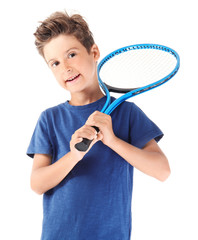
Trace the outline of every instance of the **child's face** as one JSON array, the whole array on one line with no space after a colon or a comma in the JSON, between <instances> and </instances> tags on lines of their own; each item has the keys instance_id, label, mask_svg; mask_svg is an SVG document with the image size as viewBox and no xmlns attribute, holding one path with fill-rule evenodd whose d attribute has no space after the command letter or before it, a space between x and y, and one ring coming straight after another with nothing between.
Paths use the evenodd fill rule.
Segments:
<instances>
[{"instance_id":1,"label":"child's face","mask_svg":"<svg viewBox=\"0 0 198 240\"><path fill-rule=\"evenodd\" d=\"M97 72L96 63L99 57L99 52L98 48L94 43L89 54L86 49L74 36L66 35L60 35L53 39L48 43L44 46L44 56L46 61L48 65L52 71L56 79L61 86L72 93L82 91L93 85L97 83Z\"/></svg>"}]
</instances>

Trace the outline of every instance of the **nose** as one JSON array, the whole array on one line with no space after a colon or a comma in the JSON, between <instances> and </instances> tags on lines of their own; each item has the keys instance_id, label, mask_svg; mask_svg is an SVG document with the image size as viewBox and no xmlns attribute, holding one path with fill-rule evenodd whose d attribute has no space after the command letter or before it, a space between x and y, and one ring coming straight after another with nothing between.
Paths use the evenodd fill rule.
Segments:
<instances>
[{"instance_id":1,"label":"nose","mask_svg":"<svg viewBox=\"0 0 198 240\"><path fill-rule=\"evenodd\" d=\"M65 61L64 64L64 71L69 72L73 71L72 70L71 66Z\"/></svg>"}]
</instances>

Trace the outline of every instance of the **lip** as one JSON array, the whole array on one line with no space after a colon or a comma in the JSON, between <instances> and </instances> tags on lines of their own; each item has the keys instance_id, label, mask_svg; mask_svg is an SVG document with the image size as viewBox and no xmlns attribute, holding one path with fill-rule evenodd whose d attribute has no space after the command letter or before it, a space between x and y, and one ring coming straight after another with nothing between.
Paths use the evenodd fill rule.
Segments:
<instances>
[{"instance_id":1,"label":"lip","mask_svg":"<svg viewBox=\"0 0 198 240\"><path fill-rule=\"evenodd\" d=\"M76 82L79 78L80 76L80 74L76 74L76 75L70 77L64 82L67 84L72 84Z\"/></svg>"}]
</instances>

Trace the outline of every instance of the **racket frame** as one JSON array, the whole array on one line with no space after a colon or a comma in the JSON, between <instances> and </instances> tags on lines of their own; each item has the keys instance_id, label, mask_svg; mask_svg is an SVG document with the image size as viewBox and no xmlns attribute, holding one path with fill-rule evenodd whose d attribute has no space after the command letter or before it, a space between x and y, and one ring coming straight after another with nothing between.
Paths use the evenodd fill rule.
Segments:
<instances>
[{"instance_id":1,"label":"racket frame","mask_svg":"<svg viewBox=\"0 0 198 240\"><path fill-rule=\"evenodd\" d=\"M136 44L120 48L110 53L105 57L102 59L98 65L97 70L98 81L100 86L105 93L107 98L106 102L101 111L102 112L107 114L111 114L111 113L119 104L128 99L132 97L155 88L165 83L173 77L177 72L180 66L180 58L177 52L170 48L162 45L156 44ZM108 61L115 56L128 51L135 50L140 50L143 49L150 49L161 50L167 52L171 54L175 57L177 62L175 67L168 75L161 79L143 87L136 88L130 89L126 89L116 88L108 85L103 82L100 77L100 71L104 64ZM120 93L124 93L126 94L117 99L110 105L110 92Z\"/></svg>"}]
</instances>

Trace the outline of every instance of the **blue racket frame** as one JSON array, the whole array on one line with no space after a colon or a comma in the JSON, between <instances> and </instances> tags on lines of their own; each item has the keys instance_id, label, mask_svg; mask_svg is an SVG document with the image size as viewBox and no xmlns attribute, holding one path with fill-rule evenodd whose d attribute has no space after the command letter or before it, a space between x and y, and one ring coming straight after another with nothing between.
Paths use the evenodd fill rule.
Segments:
<instances>
[{"instance_id":1,"label":"blue racket frame","mask_svg":"<svg viewBox=\"0 0 198 240\"><path fill-rule=\"evenodd\" d=\"M180 59L178 53L172 49L168 47L162 45L154 44L135 44L137 45L132 45L124 47L123 47L112 52L102 59L98 65L97 70L98 81L100 86L106 95L107 99L101 111L102 112L106 114L110 115L113 110L123 102L128 99L132 97L140 94L155 88L163 84L172 78L177 72L180 66ZM174 69L168 75L161 79L151 84L142 87L130 89L121 89L110 86L106 84L101 80L100 75L100 71L103 65L112 58L117 55L121 54L121 53L133 50L138 50L141 49L151 49L162 50L171 54L176 58L176 65ZM85 151L89 148L90 144L93 140L88 140L90 139L83 138L82 142L76 144L75 147L80 151ZM110 92L122 93L126 93L117 99L112 103L111 104ZM97 132L99 132L99 128L95 126L93 126Z\"/></svg>"},{"instance_id":2,"label":"blue racket frame","mask_svg":"<svg viewBox=\"0 0 198 240\"><path fill-rule=\"evenodd\" d=\"M138 95L142 93L150 90L159 86L163 84L169 80L176 74L179 69L180 65L180 58L177 52L170 48L162 45L156 44L138 44L134 45L130 45L125 47L123 47L112 52L102 59L98 65L97 72L99 84L105 93L107 97L107 98L106 102L101 111L101 112L105 113L109 115L114 109L124 101L134 96ZM177 62L176 66L175 67L172 72L163 78L153 83L143 87L132 89L121 89L115 88L106 84L101 80L100 75L100 70L104 64L116 55L118 55L124 52L130 51L133 50L138 50L140 49L151 49L162 50L171 54L176 58ZM125 93L124 95L117 99L110 105L110 92Z\"/></svg>"}]
</instances>

